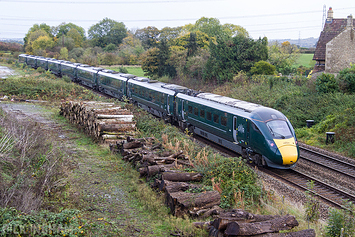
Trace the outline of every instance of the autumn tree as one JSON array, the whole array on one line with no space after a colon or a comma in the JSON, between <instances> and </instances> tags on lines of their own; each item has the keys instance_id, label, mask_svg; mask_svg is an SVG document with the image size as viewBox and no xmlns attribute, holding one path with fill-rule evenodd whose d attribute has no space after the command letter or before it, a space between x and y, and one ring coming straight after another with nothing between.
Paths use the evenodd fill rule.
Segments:
<instances>
[{"instance_id":1,"label":"autumn tree","mask_svg":"<svg viewBox=\"0 0 355 237\"><path fill-rule=\"evenodd\" d=\"M149 26L147 27L142 29L138 29L135 33L135 37L139 39L142 43L143 47L146 49L157 47L159 41L160 31L160 30L155 27Z\"/></svg>"},{"instance_id":2,"label":"autumn tree","mask_svg":"<svg viewBox=\"0 0 355 237\"><path fill-rule=\"evenodd\" d=\"M29 33L26 37L27 37L27 42L25 47L26 53L31 54L35 53L34 49L35 50L43 50L53 47L53 41L52 39L46 31L42 29L39 29ZM35 46L35 48L32 47ZM37 43L36 41L37 39Z\"/></svg>"},{"instance_id":3,"label":"autumn tree","mask_svg":"<svg viewBox=\"0 0 355 237\"><path fill-rule=\"evenodd\" d=\"M82 36L82 35L77 29L73 28L69 30L66 35L72 39L73 39L74 43L74 46L77 47L82 47L85 37L86 36Z\"/></svg>"},{"instance_id":4,"label":"autumn tree","mask_svg":"<svg viewBox=\"0 0 355 237\"><path fill-rule=\"evenodd\" d=\"M286 41L281 44L280 45L277 41L270 45L269 47L269 55L268 62L275 66L277 72L281 73L285 75L286 75L292 72L292 66L296 61L299 57L299 50L296 45L293 45Z\"/></svg>"},{"instance_id":5,"label":"autumn tree","mask_svg":"<svg viewBox=\"0 0 355 237\"><path fill-rule=\"evenodd\" d=\"M135 37L132 33L128 33L128 37L124 38L122 43L119 47L118 54L121 60L121 64L139 64L140 58L140 57L145 50L144 49L140 40Z\"/></svg>"},{"instance_id":6,"label":"autumn tree","mask_svg":"<svg viewBox=\"0 0 355 237\"><path fill-rule=\"evenodd\" d=\"M103 48L107 46L107 45L111 43L117 45L121 44L123 39L127 36L127 30L123 22L118 22L108 18L105 18L98 23L90 27L88 31L88 37L91 42L93 46L97 46Z\"/></svg>"},{"instance_id":7,"label":"autumn tree","mask_svg":"<svg viewBox=\"0 0 355 237\"><path fill-rule=\"evenodd\" d=\"M165 39L171 45L176 45L176 44L175 40L181 37L183 27L164 27L164 28L160 30L159 40Z\"/></svg>"},{"instance_id":8,"label":"autumn tree","mask_svg":"<svg viewBox=\"0 0 355 237\"><path fill-rule=\"evenodd\" d=\"M35 24L31 27L27 33L24 38L24 47L27 48L29 41L33 41L32 42L40 36L44 36L45 35L51 38L53 38L52 30L50 26L44 23L40 24ZM26 49L26 52L30 52L31 50ZM30 40L30 35L32 35L32 37ZM40 35L37 34L41 31ZM38 32L34 34L33 34L34 32ZM36 35L38 36L35 36Z\"/></svg>"}]
</instances>

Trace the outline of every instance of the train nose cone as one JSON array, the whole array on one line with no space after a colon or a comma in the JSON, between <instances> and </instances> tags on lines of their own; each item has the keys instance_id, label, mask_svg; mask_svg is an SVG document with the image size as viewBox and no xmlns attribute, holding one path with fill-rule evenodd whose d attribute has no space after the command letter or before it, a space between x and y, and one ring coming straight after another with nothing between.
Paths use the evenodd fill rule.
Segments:
<instances>
[{"instance_id":1,"label":"train nose cone","mask_svg":"<svg viewBox=\"0 0 355 237\"><path fill-rule=\"evenodd\" d=\"M289 139L274 139L275 143L277 146L281 154L283 161L283 165L291 165L296 163L298 158L298 153L294 137Z\"/></svg>"}]
</instances>

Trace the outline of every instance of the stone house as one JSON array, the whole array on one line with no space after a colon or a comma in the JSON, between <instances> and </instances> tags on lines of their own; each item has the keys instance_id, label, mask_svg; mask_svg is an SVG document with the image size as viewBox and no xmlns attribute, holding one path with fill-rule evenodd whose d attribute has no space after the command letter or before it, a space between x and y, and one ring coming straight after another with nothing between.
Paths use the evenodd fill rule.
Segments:
<instances>
[{"instance_id":1,"label":"stone house","mask_svg":"<svg viewBox=\"0 0 355 237\"><path fill-rule=\"evenodd\" d=\"M350 63L355 63L355 46L354 31L355 21L351 15L344 19L337 19L333 18L333 12L332 8L329 8L327 18L323 30L320 35L313 58L316 62L313 72L317 72L336 73L347 67L350 67Z\"/></svg>"}]
</instances>

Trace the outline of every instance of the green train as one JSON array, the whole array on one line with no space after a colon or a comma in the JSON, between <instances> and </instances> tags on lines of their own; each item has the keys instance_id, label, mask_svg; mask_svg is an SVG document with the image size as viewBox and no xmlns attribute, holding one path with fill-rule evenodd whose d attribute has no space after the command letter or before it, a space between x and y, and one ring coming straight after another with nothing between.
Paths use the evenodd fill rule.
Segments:
<instances>
[{"instance_id":1,"label":"green train","mask_svg":"<svg viewBox=\"0 0 355 237\"><path fill-rule=\"evenodd\" d=\"M143 77L137 77L133 75L120 73L95 67L47 58L21 54L18 60L34 68L41 67L59 76L67 75L74 82L80 83L93 89L115 97L119 99L126 98L154 115L179 126L240 154L259 166L266 166L281 169L294 168L299 158L299 148L293 127L285 115L276 110L256 104L210 93L201 93L179 85L163 83Z\"/></svg>"}]
</instances>

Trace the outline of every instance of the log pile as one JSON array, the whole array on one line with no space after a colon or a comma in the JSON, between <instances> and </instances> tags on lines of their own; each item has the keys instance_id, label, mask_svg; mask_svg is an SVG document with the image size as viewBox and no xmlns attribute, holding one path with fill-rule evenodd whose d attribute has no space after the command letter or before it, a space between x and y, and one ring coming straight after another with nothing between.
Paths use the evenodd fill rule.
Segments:
<instances>
[{"instance_id":1,"label":"log pile","mask_svg":"<svg viewBox=\"0 0 355 237\"><path fill-rule=\"evenodd\" d=\"M195 226L199 228L204 228L209 231L209 236L217 237L221 236L247 236L270 237L315 237L316 235L314 229L309 229L295 232L281 233L278 231L289 230L299 225L294 216L288 215L283 216L273 215L260 215L252 214L239 209L229 211L220 213L218 218L210 222L194 222Z\"/></svg>"},{"instance_id":2,"label":"log pile","mask_svg":"<svg viewBox=\"0 0 355 237\"><path fill-rule=\"evenodd\" d=\"M136 139L128 137L126 141L118 142L109 145L112 152L117 152L121 153L123 160L131 163L139 172L141 177L146 177L148 181L154 179L153 187L160 191L165 192L167 206L169 207L173 215L181 217L185 215L210 215L215 211L220 210L219 206L221 197L219 191L204 191L203 186L196 184L202 180L202 174L195 172L187 172L181 171L185 168L193 168L193 164L190 162L189 158L184 155L182 151L173 153L162 150L162 144L155 142L154 138L148 138Z\"/></svg>"},{"instance_id":3,"label":"log pile","mask_svg":"<svg viewBox=\"0 0 355 237\"><path fill-rule=\"evenodd\" d=\"M80 126L91 136L99 141L103 141L107 143L113 142L124 139L128 135L134 135L135 128L135 124L132 113L129 110L118 107L113 103L108 103L92 101L83 102L69 101L61 103L60 111L60 115L64 116L72 123Z\"/></svg>"}]
</instances>

